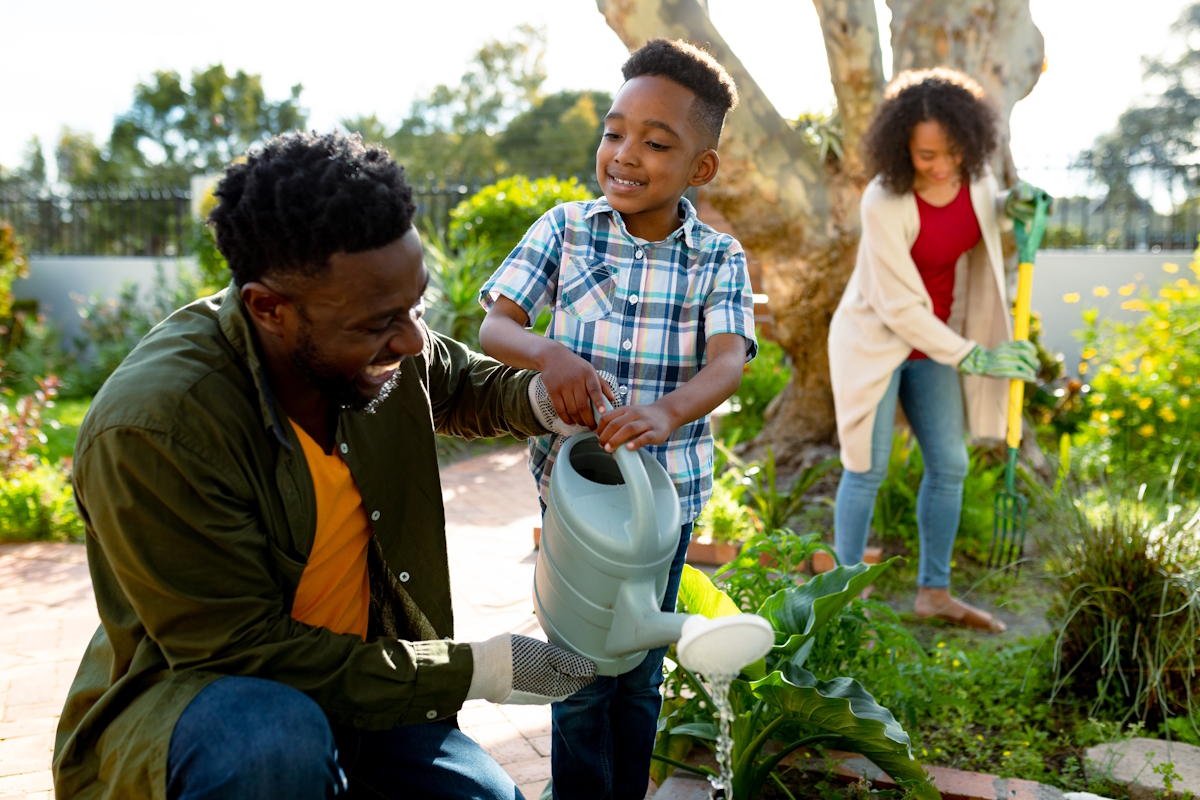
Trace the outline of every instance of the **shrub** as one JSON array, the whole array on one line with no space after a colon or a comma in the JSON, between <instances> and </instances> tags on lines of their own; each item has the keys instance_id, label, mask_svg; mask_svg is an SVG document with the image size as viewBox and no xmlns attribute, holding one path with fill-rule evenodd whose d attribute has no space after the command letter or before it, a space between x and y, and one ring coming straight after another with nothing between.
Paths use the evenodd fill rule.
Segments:
<instances>
[{"instance_id":1,"label":"shrub","mask_svg":"<svg viewBox=\"0 0 1200 800\"><path fill-rule=\"evenodd\" d=\"M530 226L546 212L555 206L565 202L592 199L589 190L574 178L562 182L552 176L531 181L527 176L514 176L485 187L473 196L462 202L452 211L449 235L452 245L459 246L471 240L489 244L501 253L507 254L517 245Z\"/></svg>"},{"instance_id":2,"label":"shrub","mask_svg":"<svg viewBox=\"0 0 1200 800\"><path fill-rule=\"evenodd\" d=\"M18 471L8 477L0 477L0 541L44 540L49 539L82 539L84 532L83 524L75 508L69 477L69 469L66 465L48 466L38 462L30 469Z\"/></svg>"},{"instance_id":3,"label":"shrub","mask_svg":"<svg viewBox=\"0 0 1200 800\"><path fill-rule=\"evenodd\" d=\"M742 505L742 499L746 489L741 476L736 470L727 470L724 474L714 479L712 494L696 522L697 533L709 535L716 543L743 541L757 532L757 519L752 511Z\"/></svg>"},{"instance_id":4,"label":"shrub","mask_svg":"<svg viewBox=\"0 0 1200 800\"><path fill-rule=\"evenodd\" d=\"M1082 376L1092 381L1087 400L1091 415L1076 438L1090 475L1122 473L1134 481L1164 482L1182 453L1174 489L1192 496L1200 489L1200 312L1200 286L1183 276L1164 286L1155 298L1145 291L1123 303L1123 308L1140 312L1135 322L1101 320L1095 308L1084 312ZM1164 269L1169 275L1180 271L1176 264L1165 264ZM1121 295L1132 296L1134 285L1119 288ZM1200 262L1192 262L1191 268L1200 278Z\"/></svg>"},{"instance_id":5,"label":"shrub","mask_svg":"<svg viewBox=\"0 0 1200 800\"><path fill-rule=\"evenodd\" d=\"M217 248L214 231L206 222L208 216L216 204L216 198L212 191L216 188L215 182L207 190L199 206L200 219L193 223L191 238L192 249L196 256L200 283L202 287L202 295L213 294L227 286L231 280L231 273L224 257Z\"/></svg>"},{"instance_id":6,"label":"shrub","mask_svg":"<svg viewBox=\"0 0 1200 800\"><path fill-rule=\"evenodd\" d=\"M430 289L426 321L431 328L460 342L475 350L479 349L478 332L486 312L479 302L479 291L499 262L498 253L491 245L471 239L453 252L441 234L427 232L424 238L426 262L430 275Z\"/></svg>"},{"instance_id":7,"label":"shrub","mask_svg":"<svg viewBox=\"0 0 1200 800\"><path fill-rule=\"evenodd\" d=\"M773 398L779 394L790 380L791 374L790 362L783 348L775 342L763 339L760 332L759 339L759 350L755 359L745 366L740 387L730 399L731 411L720 422L722 438L746 441L757 435L763 427L766 408Z\"/></svg>"},{"instance_id":8,"label":"shrub","mask_svg":"<svg viewBox=\"0 0 1200 800\"><path fill-rule=\"evenodd\" d=\"M12 225L6 222L0 222L0 322L6 329L0 333L7 335L7 322L12 312L13 297L12 284L14 280L27 275L27 264L19 250Z\"/></svg>"}]
</instances>

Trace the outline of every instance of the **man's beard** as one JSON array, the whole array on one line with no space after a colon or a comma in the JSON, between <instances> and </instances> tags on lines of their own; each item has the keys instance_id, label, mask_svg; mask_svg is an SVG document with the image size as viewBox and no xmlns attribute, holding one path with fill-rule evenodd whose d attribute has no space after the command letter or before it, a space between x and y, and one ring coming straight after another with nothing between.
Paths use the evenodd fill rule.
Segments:
<instances>
[{"instance_id":1,"label":"man's beard","mask_svg":"<svg viewBox=\"0 0 1200 800\"><path fill-rule=\"evenodd\" d=\"M326 364L319 356L308 325L302 323L298 345L290 354L291 363L321 395L331 403L345 410L373 413L390 394L398 382L400 376L402 363L374 396L364 394L354 378L347 378Z\"/></svg>"}]
</instances>

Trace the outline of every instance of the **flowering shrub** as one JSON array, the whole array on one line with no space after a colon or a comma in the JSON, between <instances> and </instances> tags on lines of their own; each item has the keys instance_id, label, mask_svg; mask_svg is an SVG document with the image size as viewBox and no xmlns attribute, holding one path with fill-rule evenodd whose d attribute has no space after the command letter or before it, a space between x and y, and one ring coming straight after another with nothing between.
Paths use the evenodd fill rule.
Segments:
<instances>
[{"instance_id":1,"label":"flowering shrub","mask_svg":"<svg viewBox=\"0 0 1200 800\"><path fill-rule=\"evenodd\" d=\"M1200 284L1182 274L1153 295L1146 291L1134 297L1135 285L1119 287L1119 293L1128 298L1121 307L1140 313L1132 323L1100 320L1094 308L1084 313L1082 377L1091 382L1086 402L1090 415L1075 439L1092 471L1110 473L1118 470L1136 480L1163 480L1174 473L1176 490L1194 494L1200 486L1200 343ZM1164 264L1168 276L1182 273L1178 264ZM1189 265L1196 279L1200 279L1200 260Z\"/></svg>"},{"instance_id":2,"label":"flowering shrub","mask_svg":"<svg viewBox=\"0 0 1200 800\"><path fill-rule=\"evenodd\" d=\"M503 255L507 255L519 242L529 227L551 208L565 202L591 199L591 192L574 178L562 182L552 177L531 180L524 176L514 176L485 187L473 196L462 202L451 212L450 235L451 244L458 245L471 240L489 244Z\"/></svg>"}]
</instances>

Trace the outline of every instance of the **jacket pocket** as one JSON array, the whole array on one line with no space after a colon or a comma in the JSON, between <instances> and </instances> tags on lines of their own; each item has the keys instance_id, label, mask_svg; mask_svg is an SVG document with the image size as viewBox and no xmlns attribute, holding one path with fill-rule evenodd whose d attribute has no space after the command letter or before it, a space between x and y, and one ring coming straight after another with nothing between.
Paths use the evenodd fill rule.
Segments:
<instances>
[{"instance_id":1,"label":"jacket pocket","mask_svg":"<svg viewBox=\"0 0 1200 800\"><path fill-rule=\"evenodd\" d=\"M569 313L582 322L594 322L608 316L612 312L614 295L616 288L616 276L612 267L603 261L590 261L578 256L573 256L566 262L560 289L562 306Z\"/></svg>"}]
</instances>

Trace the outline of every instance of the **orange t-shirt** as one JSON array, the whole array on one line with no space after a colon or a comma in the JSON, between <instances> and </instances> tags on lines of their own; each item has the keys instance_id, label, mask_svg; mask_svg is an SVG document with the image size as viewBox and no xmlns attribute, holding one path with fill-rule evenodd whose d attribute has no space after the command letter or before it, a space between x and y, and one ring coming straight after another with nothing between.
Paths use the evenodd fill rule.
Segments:
<instances>
[{"instance_id":1,"label":"orange t-shirt","mask_svg":"<svg viewBox=\"0 0 1200 800\"><path fill-rule=\"evenodd\" d=\"M291 616L301 622L330 629L337 633L354 633L365 640L367 636L370 594L367 560L367 548L373 532L359 491L348 467L337 452L328 455L300 426L293 422L312 476L316 501L317 522L313 547L295 595Z\"/></svg>"}]
</instances>

